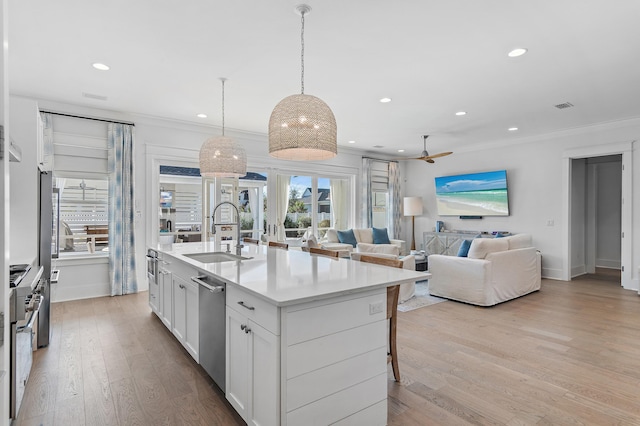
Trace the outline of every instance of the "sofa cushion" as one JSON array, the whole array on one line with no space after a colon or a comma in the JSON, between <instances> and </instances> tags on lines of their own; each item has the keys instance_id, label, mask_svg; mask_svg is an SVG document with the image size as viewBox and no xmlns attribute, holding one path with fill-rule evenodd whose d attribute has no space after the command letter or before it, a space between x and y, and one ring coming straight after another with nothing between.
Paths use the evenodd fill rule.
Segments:
<instances>
[{"instance_id":1,"label":"sofa cushion","mask_svg":"<svg viewBox=\"0 0 640 426\"><path fill-rule=\"evenodd\" d=\"M370 228L356 228L353 230L356 238L357 242L372 243L373 243L373 230Z\"/></svg>"},{"instance_id":2,"label":"sofa cushion","mask_svg":"<svg viewBox=\"0 0 640 426\"><path fill-rule=\"evenodd\" d=\"M341 243L346 244L350 244L354 247L356 247L358 242L356 238L352 229L348 229L350 230L342 231L337 231L338 241Z\"/></svg>"},{"instance_id":3,"label":"sofa cushion","mask_svg":"<svg viewBox=\"0 0 640 426\"><path fill-rule=\"evenodd\" d=\"M468 254L468 258L479 259L484 259L486 255L490 253L509 250L509 242L507 238L497 238L499 239L491 238L476 238L472 240L472 242Z\"/></svg>"},{"instance_id":4,"label":"sofa cushion","mask_svg":"<svg viewBox=\"0 0 640 426\"><path fill-rule=\"evenodd\" d=\"M469 250L471 246L472 240L463 240L459 248L457 255L459 257L468 257Z\"/></svg>"},{"instance_id":5,"label":"sofa cushion","mask_svg":"<svg viewBox=\"0 0 640 426\"><path fill-rule=\"evenodd\" d=\"M390 244L379 244L357 243L357 252L370 254L369 253L387 254L396 256L400 256L400 247L396 245Z\"/></svg>"},{"instance_id":6,"label":"sofa cushion","mask_svg":"<svg viewBox=\"0 0 640 426\"><path fill-rule=\"evenodd\" d=\"M374 228L376 227L372 228L373 239L373 243L376 244L391 244L390 240L388 236L387 228Z\"/></svg>"},{"instance_id":7,"label":"sofa cushion","mask_svg":"<svg viewBox=\"0 0 640 426\"><path fill-rule=\"evenodd\" d=\"M331 228L329 228L326 232L326 242L333 243L337 243L339 242L337 232L335 229Z\"/></svg>"},{"instance_id":8,"label":"sofa cushion","mask_svg":"<svg viewBox=\"0 0 640 426\"><path fill-rule=\"evenodd\" d=\"M303 245L306 247L312 248L316 248L319 247L318 243L315 236L313 235L311 235L307 240L305 244Z\"/></svg>"},{"instance_id":9,"label":"sofa cushion","mask_svg":"<svg viewBox=\"0 0 640 426\"><path fill-rule=\"evenodd\" d=\"M511 236L505 237L509 244L509 250L524 248L531 247L532 245L532 241L531 234L517 234Z\"/></svg>"}]
</instances>

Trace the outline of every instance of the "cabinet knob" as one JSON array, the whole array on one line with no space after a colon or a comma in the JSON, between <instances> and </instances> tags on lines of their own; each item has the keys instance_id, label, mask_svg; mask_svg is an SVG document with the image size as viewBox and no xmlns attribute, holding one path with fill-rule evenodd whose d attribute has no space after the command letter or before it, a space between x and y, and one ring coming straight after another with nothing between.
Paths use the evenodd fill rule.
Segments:
<instances>
[{"instance_id":1,"label":"cabinet knob","mask_svg":"<svg viewBox=\"0 0 640 426\"><path fill-rule=\"evenodd\" d=\"M179 284L179 288L181 289L185 289L185 286L183 284Z\"/></svg>"}]
</instances>

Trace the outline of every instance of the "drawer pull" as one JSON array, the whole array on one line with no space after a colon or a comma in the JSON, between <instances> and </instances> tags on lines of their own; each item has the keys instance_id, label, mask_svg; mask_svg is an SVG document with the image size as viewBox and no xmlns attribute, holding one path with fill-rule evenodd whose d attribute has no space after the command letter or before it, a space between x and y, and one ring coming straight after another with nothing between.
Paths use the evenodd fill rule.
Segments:
<instances>
[{"instance_id":1,"label":"drawer pull","mask_svg":"<svg viewBox=\"0 0 640 426\"><path fill-rule=\"evenodd\" d=\"M251 306L245 304L244 301L240 301L236 303L240 304L239 305L249 310L255 310L255 307Z\"/></svg>"}]
</instances>

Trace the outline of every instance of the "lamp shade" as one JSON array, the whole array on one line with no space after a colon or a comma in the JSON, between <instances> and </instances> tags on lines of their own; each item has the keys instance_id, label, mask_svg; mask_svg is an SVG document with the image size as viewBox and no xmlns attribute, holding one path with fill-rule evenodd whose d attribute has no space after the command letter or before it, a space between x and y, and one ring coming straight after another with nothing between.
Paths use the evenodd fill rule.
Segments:
<instances>
[{"instance_id":1,"label":"lamp shade","mask_svg":"<svg viewBox=\"0 0 640 426\"><path fill-rule=\"evenodd\" d=\"M315 160L323 160L335 157L337 153L337 128L334 114L326 103L315 96L302 94L296 94L285 98L278 103L272 112L269 122L269 154L273 157L281 159L304 161Z\"/></svg>"},{"instance_id":2,"label":"lamp shade","mask_svg":"<svg viewBox=\"0 0 640 426\"><path fill-rule=\"evenodd\" d=\"M246 175L247 162L245 150L240 144L229 137L224 136L210 137L204 142L200 149L199 158L200 172L202 177L241 177Z\"/></svg>"},{"instance_id":3,"label":"lamp shade","mask_svg":"<svg viewBox=\"0 0 640 426\"><path fill-rule=\"evenodd\" d=\"M404 216L418 216L423 214L423 206L421 197L404 197L403 204Z\"/></svg>"}]
</instances>

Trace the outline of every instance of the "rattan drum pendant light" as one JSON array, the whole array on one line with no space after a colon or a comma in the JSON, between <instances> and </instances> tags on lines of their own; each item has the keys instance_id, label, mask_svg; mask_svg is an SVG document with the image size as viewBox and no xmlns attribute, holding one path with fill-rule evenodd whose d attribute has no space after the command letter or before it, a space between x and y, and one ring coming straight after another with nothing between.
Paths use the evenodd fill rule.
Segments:
<instances>
[{"instance_id":1,"label":"rattan drum pendant light","mask_svg":"<svg viewBox=\"0 0 640 426\"><path fill-rule=\"evenodd\" d=\"M278 103L272 112L269 123L269 152L272 157L290 160L322 160L331 158L337 155L337 129L334 115L328 105L320 99L314 96L304 94L304 18L311 10L310 6L302 4L295 8L301 16L302 27L301 36L301 94L292 95L285 98Z\"/></svg>"},{"instance_id":2,"label":"rattan drum pendant light","mask_svg":"<svg viewBox=\"0 0 640 426\"><path fill-rule=\"evenodd\" d=\"M201 147L199 157L200 173L202 177L241 177L246 175L246 156L245 149L237 142L231 138L225 136L224 117L224 86L226 79L221 77L222 85L222 136L211 137L206 140Z\"/></svg>"}]
</instances>

